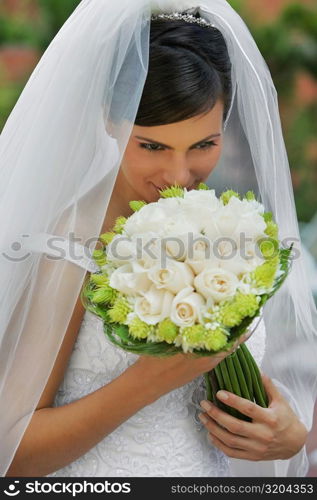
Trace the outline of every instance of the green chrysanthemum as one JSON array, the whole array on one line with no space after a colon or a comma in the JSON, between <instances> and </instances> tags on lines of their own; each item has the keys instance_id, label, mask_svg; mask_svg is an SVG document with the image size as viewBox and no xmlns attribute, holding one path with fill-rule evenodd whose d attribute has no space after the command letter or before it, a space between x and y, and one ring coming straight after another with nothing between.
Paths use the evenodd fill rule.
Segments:
<instances>
[{"instance_id":1,"label":"green chrysanthemum","mask_svg":"<svg viewBox=\"0 0 317 500\"><path fill-rule=\"evenodd\" d=\"M136 339L146 339L148 336L152 331L152 326L144 322L137 316L135 316L131 321L129 325L129 332L132 337Z\"/></svg>"},{"instance_id":2,"label":"green chrysanthemum","mask_svg":"<svg viewBox=\"0 0 317 500\"><path fill-rule=\"evenodd\" d=\"M122 323L123 324L126 322L127 316L132 310L132 308L125 297L120 297L115 300L115 301L112 308L108 311L109 316L112 322Z\"/></svg>"},{"instance_id":3,"label":"green chrysanthemum","mask_svg":"<svg viewBox=\"0 0 317 500\"><path fill-rule=\"evenodd\" d=\"M265 231L264 231L269 237L274 239L278 239L278 227L274 222L269 220L268 222L267 220L267 225Z\"/></svg>"},{"instance_id":4,"label":"green chrysanthemum","mask_svg":"<svg viewBox=\"0 0 317 500\"><path fill-rule=\"evenodd\" d=\"M116 235L116 233L111 231L112 232L107 232L102 234L99 236L99 240L105 245L108 245L113 239Z\"/></svg>"},{"instance_id":5,"label":"green chrysanthemum","mask_svg":"<svg viewBox=\"0 0 317 500\"><path fill-rule=\"evenodd\" d=\"M204 340L206 331L206 329L203 325L199 324L197 325L193 325L188 327L184 327L182 330L182 336L185 341L189 346L194 348L197 347L203 347Z\"/></svg>"},{"instance_id":6,"label":"green chrysanthemum","mask_svg":"<svg viewBox=\"0 0 317 500\"><path fill-rule=\"evenodd\" d=\"M118 294L118 292L110 287L111 286L102 286L98 288L92 293L91 300L92 302L98 304L114 304L117 298Z\"/></svg>"},{"instance_id":7,"label":"green chrysanthemum","mask_svg":"<svg viewBox=\"0 0 317 500\"><path fill-rule=\"evenodd\" d=\"M266 223L273 220L273 217L272 212L264 212L262 215L262 216L264 219L264 220Z\"/></svg>"},{"instance_id":8,"label":"green chrysanthemum","mask_svg":"<svg viewBox=\"0 0 317 500\"><path fill-rule=\"evenodd\" d=\"M205 348L208 350L216 351L216 352L222 349L227 343L227 336L221 328L217 328L214 330L206 330L205 341L204 339Z\"/></svg>"},{"instance_id":9,"label":"green chrysanthemum","mask_svg":"<svg viewBox=\"0 0 317 500\"><path fill-rule=\"evenodd\" d=\"M224 205L228 204L229 200L234 196L240 199L240 195L236 192L232 190L227 190L221 194L220 198L224 204Z\"/></svg>"},{"instance_id":10,"label":"green chrysanthemum","mask_svg":"<svg viewBox=\"0 0 317 500\"><path fill-rule=\"evenodd\" d=\"M184 189L180 186L176 184L175 185L165 189L159 191L161 197L164 198L180 197L183 198L184 196Z\"/></svg>"},{"instance_id":11,"label":"green chrysanthemum","mask_svg":"<svg viewBox=\"0 0 317 500\"><path fill-rule=\"evenodd\" d=\"M270 259L268 259L265 263L260 266L259 265L251 275L255 282L257 287L262 288L271 289L274 283L275 276L279 266L280 260L278 255Z\"/></svg>"},{"instance_id":12,"label":"green chrysanthemum","mask_svg":"<svg viewBox=\"0 0 317 500\"><path fill-rule=\"evenodd\" d=\"M107 263L107 257L103 250L98 249L93 251L92 256L98 266L102 267L103 266Z\"/></svg>"},{"instance_id":13,"label":"green chrysanthemum","mask_svg":"<svg viewBox=\"0 0 317 500\"><path fill-rule=\"evenodd\" d=\"M91 274L90 279L92 283L98 286L104 286L109 284L109 279L107 274Z\"/></svg>"},{"instance_id":14,"label":"green chrysanthemum","mask_svg":"<svg viewBox=\"0 0 317 500\"><path fill-rule=\"evenodd\" d=\"M179 332L179 330L178 326L173 323L169 318L165 318L165 319L161 321L158 325L156 332L157 337L162 341L164 341L170 344L172 344L177 336Z\"/></svg>"},{"instance_id":15,"label":"green chrysanthemum","mask_svg":"<svg viewBox=\"0 0 317 500\"><path fill-rule=\"evenodd\" d=\"M235 309L233 305L229 306L224 307L220 314L220 318L223 325L227 327L232 327L238 325L241 321L241 315L237 309Z\"/></svg>"},{"instance_id":16,"label":"green chrysanthemum","mask_svg":"<svg viewBox=\"0 0 317 500\"><path fill-rule=\"evenodd\" d=\"M125 225L127 221L127 218L121 216L116 219L114 227L113 226L113 231L118 234L121 234L123 231Z\"/></svg>"},{"instance_id":17,"label":"green chrysanthemum","mask_svg":"<svg viewBox=\"0 0 317 500\"><path fill-rule=\"evenodd\" d=\"M267 238L269 239L263 240L259 243L259 247L263 257L266 259L272 258L278 254L279 250L279 245L278 241L272 238Z\"/></svg>"},{"instance_id":18,"label":"green chrysanthemum","mask_svg":"<svg viewBox=\"0 0 317 500\"><path fill-rule=\"evenodd\" d=\"M249 201L255 200L255 198L256 200L255 195L253 191L249 191L245 194L245 198Z\"/></svg>"},{"instance_id":19,"label":"green chrysanthemum","mask_svg":"<svg viewBox=\"0 0 317 500\"><path fill-rule=\"evenodd\" d=\"M220 307L220 320L224 326L230 328L240 324L243 318L249 316L251 317L255 315L258 310L259 306L258 299L256 295L252 294L243 294L238 292L234 298L229 302Z\"/></svg>"},{"instance_id":20,"label":"green chrysanthemum","mask_svg":"<svg viewBox=\"0 0 317 500\"><path fill-rule=\"evenodd\" d=\"M135 200L129 202L129 204L130 208L135 212L139 211L143 206L147 205L148 204L144 201L133 201Z\"/></svg>"},{"instance_id":21,"label":"green chrysanthemum","mask_svg":"<svg viewBox=\"0 0 317 500\"><path fill-rule=\"evenodd\" d=\"M200 183L197 188L199 190L210 190L209 186L208 185L204 183Z\"/></svg>"}]
</instances>

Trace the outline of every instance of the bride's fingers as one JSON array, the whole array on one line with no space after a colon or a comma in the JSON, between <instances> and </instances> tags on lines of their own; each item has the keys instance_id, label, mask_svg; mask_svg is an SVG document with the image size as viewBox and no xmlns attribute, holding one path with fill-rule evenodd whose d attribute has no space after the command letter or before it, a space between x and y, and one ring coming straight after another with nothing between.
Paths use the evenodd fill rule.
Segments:
<instances>
[{"instance_id":1,"label":"bride's fingers","mask_svg":"<svg viewBox=\"0 0 317 500\"><path fill-rule=\"evenodd\" d=\"M264 451L264 445L260 442L255 439L250 438L242 436L238 434L233 433L229 431L225 428L218 425L213 419L208 417L204 414L200 414L199 417L205 426L209 433L213 439L215 437L225 445L230 448L238 449L255 453L260 453Z\"/></svg>"},{"instance_id":2,"label":"bride's fingers","mask_svg":"<svg viewBox=\"0 0 317 500\"><path fill-rule=\"evenodd\" d=\"M229 457L234 458L248 460L257 460L257 457L258 458L254 452L252 452L245 450L236 448L232 448L223 443L221 440L214 436L209 433L208 435L208 439L213 446L215 446L226 455Z\"/></svg>"},{"instance_id":3,"label":"bride's fingers","mask_svg":"<svg viewBox=\"0 0 317 500\"><path fill-rule=\"evenodd\" d=\"M253 402L239 396L228 391L221 390L217 392L216 396L220 401L233 408L237 410L241 413L251 418L253 423L256 422L260 422L264 424L269 428L274 425L276 418L272 409L270 408L264 408ZM208 408L212 412L211 416L221 424L223 420L227 414L213 405ZM206 405L204 406L201 402L201 406L205 409L207 409Z\"/></svg>"}]
</instances>

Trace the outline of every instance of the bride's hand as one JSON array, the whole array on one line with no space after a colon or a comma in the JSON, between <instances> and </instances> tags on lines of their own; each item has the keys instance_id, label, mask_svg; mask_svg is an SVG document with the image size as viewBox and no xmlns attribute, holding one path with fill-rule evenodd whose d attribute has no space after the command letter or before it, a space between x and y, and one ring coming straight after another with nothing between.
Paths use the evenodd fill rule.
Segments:
<instances>
[{"instance_id":1,"label":"bride's hand","mask_svg":"<svg viewBox=\"0 0 317 500\"><path fill-rule=\"evenodd\" d=\"M163 358L149 355L141 355L131 368L138 370L138 374L143 380L143 377L151 383L156 397L160 397L162 395L188 383L197 377L208 372L217 366L221 361L235 350L237 346L248 339L251 334L249 333L242 336L238 339L230 350L221 352L220 353L204 357L189 353L188 354L180 353Z\"/></svg>"},{"instance_id":2,"label":"bride's hand","mask_svg":"<svg viewBox=\"0 0 317 500\"><path fill-rule=\"evenodd\" d=\"M228 398L219 400L252 418L252 422L243 421L227 414L208 401L209 409L205 408L205 402L200 402L206 413L199 414L201 419L205 418L207 422L203 422L208 431L208 438L212 444L221 450L229 457L255 461L264 460L287 459L298 453L305 443L308 432L306 428L293 411L286 400L278 390L269 377L262 375L263 383L269 398L269 408L263 408L252 402L226 391L220 392L227 394Z\"/></svg>"}]
</instances>

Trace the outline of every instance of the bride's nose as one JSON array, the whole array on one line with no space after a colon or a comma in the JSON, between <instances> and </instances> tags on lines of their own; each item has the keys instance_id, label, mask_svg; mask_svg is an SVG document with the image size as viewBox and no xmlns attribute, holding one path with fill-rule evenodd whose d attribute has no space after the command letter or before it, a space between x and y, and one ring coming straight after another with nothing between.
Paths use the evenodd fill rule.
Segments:
<instances>
[{"instance_id":1,"label":"bride's nose","mask_svg":"<svg viewBox=\"0 0 317 500\"><path fill-rule=\"evenodd\" d=\"M177 184L186 187L191 183L191 175L189 163L188 158L186 158L186 153L176 152L172 160L168 164L164 166L165 170L164 169L163 181L165 185L170 185Z\"/></svg>"}]
</instances>

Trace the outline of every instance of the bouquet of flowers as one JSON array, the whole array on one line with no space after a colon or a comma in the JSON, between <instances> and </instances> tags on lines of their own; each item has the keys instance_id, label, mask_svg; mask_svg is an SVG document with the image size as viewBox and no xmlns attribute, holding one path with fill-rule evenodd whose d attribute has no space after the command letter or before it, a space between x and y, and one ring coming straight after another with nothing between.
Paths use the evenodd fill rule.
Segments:
<instances>
[{"instance_id":1,"label":"bouquet of flowers","mask_svg":"<svg viewBox=\"0 0 317 500\"><path fill-rule=\"evenodd\" d=\"M89 276L83 287L81 295L84 307L102 319L105 333L114 344L132 353L165 356L183 352L206 357L230 349L241 335L247 332L255 318L261 316L263 306L282 284L289 271L291 248L282 248L278 238L278 228L270 212L265 212L264 206L256 200L253 192L249 191L243 197L231 190L226 191L218 198L213 190L203 183L195 190L188 191L176 185L160 191L158 202L131 201L130 206L134 213L129 218L119 217L111 231L100 236L101 248L94 251L93 256L99 270ZM235 352L229 355L212 370L205 374L207 398L228 412L240 418L249 419L215 398L218 389L225 389L267 408L268 402L258 367L246 345L242 343Z\"/></svg>"}]
</instances>

